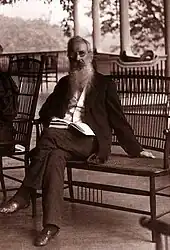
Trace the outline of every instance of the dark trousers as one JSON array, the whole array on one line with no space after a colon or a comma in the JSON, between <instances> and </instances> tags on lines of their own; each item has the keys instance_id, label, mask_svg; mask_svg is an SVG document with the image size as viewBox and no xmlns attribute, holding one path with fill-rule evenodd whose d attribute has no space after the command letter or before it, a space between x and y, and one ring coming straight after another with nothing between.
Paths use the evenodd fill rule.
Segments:
<instances>
[{"instance_id":1,"label":"dark trousers","mask_svg":"<svg viewBox=\"0 0 170 250\"><path fill-rule=\"evenodd\" d=\"M37 189L42 189L42 196L43 218L43 225L50 224L54 224L60 227L60 223L61 219L63 198L64 182L64 171L66 164L67 160L79 158L80 159L85 159L93 152L94 146L94 136L86 136L77 131L72 131L65 129L48 128L44 130L43 134L35 149L33 151L33 155L31 158L31 163L28 170L23 182L23 186L32 188Z\"/></svg>"}]
</instances>

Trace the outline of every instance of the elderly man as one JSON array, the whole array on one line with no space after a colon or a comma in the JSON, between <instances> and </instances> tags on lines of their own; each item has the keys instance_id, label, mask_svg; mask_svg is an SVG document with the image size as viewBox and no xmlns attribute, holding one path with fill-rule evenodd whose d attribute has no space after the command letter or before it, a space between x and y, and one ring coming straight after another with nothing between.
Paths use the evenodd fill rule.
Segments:
<instances>
[{"instance_id":1,"label":"elderly man","mask_svg":"<svg viewBox=\"0 0 170 250\"><path fill-rule=\"evenodd\" d=\"M78 36L70 39L68 43L68 56L70 63L70 70L68 75L60 79L53 92L47 99L43 105L39 113L40 119L44 126L44 130L37 147L32 151L31 164L20 188L14 196L4 205L0 209L0 213L12 213L27 207L29 204L31 191L34 189L42 189L43 223L43 228L36 238L35 243L36 246L42 246L47 244L51 238L59 232L63 198L64 170L67 160L77 158L95 162L102 162L106 161L110 152L111 145L112 129L114 129L120 144L125 151L131 156L136 157L142 156L149 157L153 157L151 153L145 151L137 141L130 126L127 121L122 111L114 83L103 75L96 72L92 65L93 57L89 42ZM68 126L61 127L60 124L53 126L49 124L54 117L62 119L68 123L72 121L76 124L85 124L85 134L78 131L72 127Z\"/></svg>"}]
</instances>

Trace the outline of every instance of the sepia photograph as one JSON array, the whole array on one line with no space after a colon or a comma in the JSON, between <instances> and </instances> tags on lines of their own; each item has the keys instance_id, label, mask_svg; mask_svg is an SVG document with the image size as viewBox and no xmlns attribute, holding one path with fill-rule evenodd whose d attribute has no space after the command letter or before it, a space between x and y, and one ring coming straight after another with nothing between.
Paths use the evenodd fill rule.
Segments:
<instances>
[{"instance_id":1,"label":"sepia photograph","mask_svg":"<svg viewBox=\"0 0 170 250\"><path fill-rule=\"evenodd\" d=\"M170 83L170 0L17 0L0 0L0 169L0 249L11 250L31 250L35 249L66 250L170 250Z\"/></svg>"}]
</instances>

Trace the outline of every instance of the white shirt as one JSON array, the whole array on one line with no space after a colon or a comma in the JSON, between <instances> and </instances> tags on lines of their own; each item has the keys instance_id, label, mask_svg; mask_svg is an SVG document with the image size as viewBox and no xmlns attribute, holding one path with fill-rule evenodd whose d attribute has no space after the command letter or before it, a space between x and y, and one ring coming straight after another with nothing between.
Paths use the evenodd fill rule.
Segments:
<instances>
[{"instance_id":1,"label":"white shirt","mask_svg":"<svg viewBox=\"0 0 170 250\"><path fill-rule=\"evenodd\" d=\"M59 121L57 125L57 120L56 118L55 124L51 124L50 127L63 128L68 128L68 124L70 123L74 123L74 124L79 126L82 130L83 129L85 135L90 135L94 136L95 135L91 128L86 124L82 122L81 118L84 114L84 103L86 91L86 88L84 88L79 98L78 97L78 92L76 92L70 101L68 106L68 110L65 115L64 118L65 119L60 119L60 123ZM61 120L66 121L66 124L61 126Z\"/></svg>"}]
</instances>

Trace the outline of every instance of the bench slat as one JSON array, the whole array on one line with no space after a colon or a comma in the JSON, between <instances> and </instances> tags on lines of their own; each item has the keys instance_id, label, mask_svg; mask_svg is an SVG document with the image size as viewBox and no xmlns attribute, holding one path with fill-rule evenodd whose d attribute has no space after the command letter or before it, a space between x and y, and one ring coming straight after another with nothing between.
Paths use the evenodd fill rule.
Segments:
<instances>
[{"instance_id":1,"label":"bench slat","mask_svg":"<svg viewBox=\"0 0 170 250\"><path fill-rule=\"evenodd\" d=\"M143 176L160 176L167 175L170 171L169 169L163 169L163 159L155 158L156 159L140 158L131 158L127 156L123 155L116 155L112 154L108 161L106 163L98 165L90 164L85 163L87 162L79 161L68 161L67 166L71 168L88 170L95 171L110 173L117 173L126 175Z\"/></svg>"}]
</instances>

